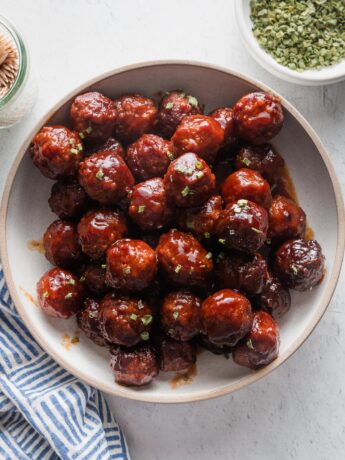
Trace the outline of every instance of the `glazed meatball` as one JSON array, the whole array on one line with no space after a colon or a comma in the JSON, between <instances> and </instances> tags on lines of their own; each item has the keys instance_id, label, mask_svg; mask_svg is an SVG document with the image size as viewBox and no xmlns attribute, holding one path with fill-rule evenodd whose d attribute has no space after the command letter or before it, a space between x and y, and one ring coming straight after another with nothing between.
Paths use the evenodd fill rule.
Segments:
<instances>
[{"instance_id":1,"label":"glazed meatball","mask_svg":"<svg viewBox=\"0 0 345 460\"><path fill-rule=\"evenodd\" d=\"M157 121L157 109L152 99L136 94L122 96L115 100L114 104L118 114L115 126L115 136L126 144L133 142L145 133L153 132Z\"/></svg>"},{"instance_id":2,"label":"glazed meatball","mask_svg":"<svg viewBox=\"0 0 345 460\"><path fill-rule=\"evenodd\" d=\"M77 323L80 329L84 332L86 336L96 344L100 346L107 346L107 341L102 337L100 330L100 326L98 317L99 309L99 302L92 298L86 298L83 304L83 308L77 312Z\"/></svg>"},{"instance_id":3,"label":"glazed meatball","mask_svg":"<svg viewBox=\"0 0 345 460\"><path fill-rule=\"evenodd\" d=\"M201 301L199 297L186 290L182 290L169 293L164 299L161 308L161 322L164 330L167 336L176 340L186 341L190 340L200 332L201 328L201 320L200 313Z\"/></svg>"},{"instance_id":4,"label":"glazed meatball","mask_svg":"<svg viewBox=\"0 0 345 460\"><path fill-rule=\"evenodd\" d=\"M78 228L79 239L83 252L86 254L92 259L96 260L102 258L109 246L117 240L125 236L127 229L126 221L124 217L120 212L108 210L94 210L89 212L79 221Z\"/></svg>"},{"instance_id":5,"label":"glazed meatball","mask_svg":"<svg viewBox=\"0 0 345 460\"><path fill-rule=\"evenodd\" d=\"M268 227L268 218L266 210L255 203L248 200L241 199L236 202L229 203L225 210L221 211L218 219L215 225L215 232L218 237L219 243L230 249L251 253L256 252L264 243L266 239Z\"/></svg>"},{"instance_id":6,"label":"glazed meatball","mask_svg":"<svg viewBox=\"0 0 345 460\"><path fill-rule=\"evenodd\" d=\"M86 266L82 274L82 278L84 286L95 296L101 296L105 294L109 289L105 281L106 271L106 264L100 264L90 263L86 265Z\"/></svg>"},{"instance_id":7,"label":"glazed meatball","mask_svg":"<svg viewBox=\"0 0 345 460\"><path fill-rule=\"evenodd\" d=\"M164 182L167 194L174 204L180 207L192 207L201 205L213 194L215 187L215 177L211 170L204 160L193 153L186 153L172 162L170 165L164 178Z\"/></svg>"},{"instance_id":8,"label":"glazed meatball","mask_svg":"<svg viewBox=\"0 0 345 460\"><path fill-rule=\"evenodd\" d=\"M172 229L161 237L158 245L156 251L159 268L167 281L175 285L184 286L204 286L207 282L213 269L212 254L207 252L201 245L195 237L190 234L181 232L175 229Z\"/></svg>"},{"instance_id":9,"label":"glazed meatball","mask_svg":"<svg viewBox=\"0 0 345 460\"><path fill-rule=\"evenodd\" d=\"M222 145L224 138L224 131L220 124L213 118L203 115L191 115L184 118L177 128L171 140L172 140L175 155L180 156L188 152L193 152L209 163L213 163L216 157L218 151Z\"/></svg>"},{"instance_id":10,"label":"glazed meatball","mask_svg":"<svg viewBox=\"0 0 345 460\"><path fill-rule=\"evenodd\" d=\"M159 371L157 359L153 350L148 345L142 345L137 347L129 349L118 347L114 347L111 351L111 358L110 365L114 373L116 383L127 386L141 386L149 384L157 375Z\"/></svg>"},{"instance_id":11,"label":"glazed meatball","mask_svg":"<svg viewBox=\"0 0 345 460\"><path fill-rule=\"evenodd\" d=\"M190 342L185 342L177 341L170 339L164 338L161 342L159 347L160 363L160 370L167 372L178 372L186 370L192 366L196 361L196 355L195 346Z\"/></svg>"},{"instance_id":12,"label":"glazed meatball","mask_svg":"<svg viewBox=\"0 0 345 460\"><path fill-rule=\"evenodd\" d=\"M217 345L222 345L233 346L249 332L252 322L252 310L251 305L248 299L242 295L230 289L225 289L217 292L210 296L202 303L201 314L203 329L209 340Z\"/></svg>"},{"instance_id":13,"label":"glazed meatball","mask_svg":"<svg viewBox=\"0 0 345 460\"><path fill-rule=\"evenodd\" d=\"M78 240L77 225L66 221L57 220L50 224L43 236L43 242L46 259L52 264L67 268L75 266L82 261L83 256L81 250Z\"/></svg>"},{"instance_id":14,"label":"glazed meatball","mask_svg":"<svg viewBox=\"0 0 345 460\"><path fill-rule=\"evenodd\" d=\"M305 291L311 289L320 283L324 275L325 259L319 244L316 240L293 239L286 242L276 251L273 264L275 272L287 287L300 291Z\"/></svg>"},{"instance_id":15,"label":"glazed meatball","mask_svg":"<svg viewBox=\"0 0 345 460\"><path fill-rule=\"evenodd\" d=\"M104 205L113 205L123 198L127 197L130 190L134 183L134 179L128 167L122 157L110 151L102 151L94 154L88 157L80 164L79 171L79 179L80 183L85 189L89 196L93 199Z\"/></svg>"},{"instance_id":16,"label":"glazed meatball","mask_svg":"<svg viewBox=\"0 0 345 460\"><path fill-rule=\"evenodd\" d=\"M221 196L213 195L199 207L189 208L182 208L177 216L177 221L182 230L186 231L190 231L196 235L198 239L201 239L206 241L210 239L213 233L215 224L222 209L222 201Z\"/></svg>"},{"instance_id":17,"label":"glazed meatball","mask_svg":"<svg viewBox=\"0 0 345 460\"><path fill-rule=\"evenodd\" d=\"M163 177L170 163L174 159L173 150L171 142L153 134L145 134L127 148L127 164L138 181L142 181L156 177Z\"/></svg>"},{"instance_id":18,"label":"glazed meatball","mask_svg":"<svg viewBox=\"0 0 345 460\"><path fill-rule=\"evenodd\" d=\"M61 268L56 267L44 273L44 274L37 283L37 292L39 305L46 315L53 317L67 319L76 313L79 309L82 303L83 297L83 288L78 278L70 272Z\"/></svg>"},{"instance_id":19,"label":"glazed meatball","mask_svg":"<svg viewBox=\"0 0 345 460\"><path fill-rule=\"evenodd\" d=\"M278 326L274 319L266 312L262 311L254 312L254 314L252 326L250 331L239 346L233 351L233 359L238 364L255 370L267 365L277 358L279 349L279 331Z\"/></svg>"},{"instance_id":20,"label":"glazed meatball","mask_svg":"<svg viewBox=\"0 0 345 460\"><path fill-rule=\"evenodd\" d=\"M279 100L276 96L262 92L253 92L242 97L235 105L233 111L234 120L238 136L244 140L257 145L263 144L271 140L281 129L283 125L284 116L281 104Z\"/></svg>"},{"instance_id":21,"label":"glazed meatball","mask_svg":"<svg viewBox=\"0 0 345 460\"><path fill-rule=\"evenodd\" d=\"M231 147L235 145L237 140L236 135L235 127L233 117L233 110L228 107L222 107L224 108L219 108L211 112L209 115L219 123L222 128L224 132L224 138L222 146L225 147Z\"/></svg>"},{"instance_id":22,"label":"glazed meatball","mask_svg":"<svg viewBox=\"0 0 345 460\"><path fill-rule=\"evenodd\" d=\"M272 200L271 192L269 184L258 172L244 168L230 174L225 180L221 187L221 195L226 204L241 199L245 199L250 200L262 206L267 209L270 207Z\"/></svg>"},{"instance_id":23,"label":"glazed meatball","mask_svg":"<svg viewBox=\"0 0 345 460\"><path fill-rule=\"evenodd\" d=\"M109 342L128 347L134 346L143 340L148 340L153 318L151 310L146 302L140 299L117 294L115 293L108 293L100 303L99 314L100 329L103 337Z\"/></svg>"},{"instance_id":24,"label":"glazed meatball","mask_svg":"<svg viewBox=\"0 0 345 460\"><path fill-rule=\"evenodd\" d=\"M281 176L282 176L285 164L284 159L276 152L275 152L270 144L266 144L261 146L247 146L242 148L236 157L235 164L236 169L246 168L258 171L271 185L274 185Z\"/></svg>"},{"instance_id":25,"label":"glazed meatball","mask_svg":"<svg viewBox=\"0 0 345 460\"><path fill-rule=\"evenodd\" d=\"M113 101L102 94L98 92L87 92L76 97L71 106L70 113L73 127L86 142L95 143L105 142L110 136L112 134L117 116L117 113Z\"/></svg>"},{"instance_id":26,"label":"glazed meatball","mask_svg":"<svg viewBox=\"0 0 345 460\"><path fill-rule=\"evenodd\" d=\"M289 239L296 238L304 236L306 227L306 215L302 209L292 200L284 196L278 195L273 198L271 206L268 211L269 225L268 237L275 243L281 243Z\"/></svg>"},{"instance_id":27,"label":"glazed meatball","mask_svg":"<svg viewBox=\"0 0 345 460\"><path fill-rule=\"evenodd\" d=\"M147 244L143 241L128 239L120 239L113 244L107 251L107 260L106 281L108 285L114 288L126 291L138 291L147 288L156 275L157 269L155 254L154 250Z\"/></svg>"},{"instance_id":28,"label":"glazed meatball","mask_svg":"<svg viewBox=\"0 0 345 460\"><path fill-rule=\"evenodd\" d=\"M265 311L272 315L274 319L278 319L285 315L289 311L291 304L291 297L288 289L285 288L277 277L268 272L264 286L260 294L257 299L257 303L260 309Z\"/></svg>"},{"instance_id":29,"label":"glazed meatball","mask_svg":"<svg viewBox=\"0 0 345 460\"><path fill-rule=\"evenodd\" d=\"M72 181L68 182L64 181L57 181L52 188L50 197L48 201L50 208L61 220L78 220L91 204L91 200L83 188L76 182Z\"/></svg>"},{"instance_id":30,"label":"glazed meatball","mask_svg":"<svg viewBox=\"0 0 345 460\"><path fill-rule=\"evenodd\" d=\"M125 158L126 153L123 147L119 141L112 137L111 137L107 139L107 141L102 144L98 149L98 151L111 151L116 154L122 157L123 158Z\"/></svg>"},{"instance_id":31,"label":"glazed meatball","mask_svg":"<svg viewBox=\"0 0 345 460\"><path fill-rule=\"evenodd\" d=\"M79 135L66 127L57 125L58 126L44 126L34 138L31 146L30 153L34 164L41 172L44 176L50 179L56 179L67 178L75 175L78 170L79 164L83 156L83 147Z\"/></svg>"},{"instance_id":32,"label":"glazed meatball","mask_svg":"<svg viewBox=\"0 0 345 460\"><path fill-rule=\"evenodd\" d=\"M131 194L128 213L132 220L143 230L151 230L158 229L165 226L171 222L174 212L172 206L168 201L163 179L159 178L154 178L141 183L134 186Z\"/></svg>"},{"instance_id":33,"label":"glazed meatball","mask_svg":"<svg viewBox=\"0 0 345 460\"><path fill-rule=\"evenodd\" d=\"M242 254L223 255L222 257L218 256L215 268L215 273L218 284L222 288L233 289L237 289L249 295L253 295L261 293L263 291L266 281L268 268L266 261L258 252L252 255Z\"/></svg>"},{"instance_id":34,"label":"glazed meatball","mask_svg":"<svg viewBox=\"0 0 345 460\"><path fill-rule=\"evenodd\" d=\"M202 110L197 100L194 96L187 95L182 91L175 90L168 93L161 100L159 105L158 120L158 124L157 126L160 133L165 137L170 139L174 133L177 127L185 116L190 115L201 114Z\"/></svg>"}]
</instances>

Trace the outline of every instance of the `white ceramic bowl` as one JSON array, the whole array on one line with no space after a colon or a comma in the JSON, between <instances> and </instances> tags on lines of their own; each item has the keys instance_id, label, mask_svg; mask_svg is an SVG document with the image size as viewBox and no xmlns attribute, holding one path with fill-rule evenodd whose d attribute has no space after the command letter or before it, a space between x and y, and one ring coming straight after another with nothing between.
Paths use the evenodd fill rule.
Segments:
<instances>
[{"instance_id":1,"label":"white ceramic bowl","mask_svg":"<svg viewBox=\"0 0 345 460\"><path fill-rule=\"evenodd\" d=\"M281 345L279 358L270 365L256 373L206 351L198 356L197 374L192 383L173 390L169 382L173 374L162 374L148 387L137 389L122 387L114 383L113 376L109 368L107 351L95 345L81 334L79 344L71 346L69 352L62 344L62 335L67 334L74 336L76 329L75 319L62 320L46 317L28 298L27 292L35 297L35 284L49 265L42 254L28 249L28 241L40 238L49 223L57 217L50 212L47 201L53 181L44 178L32 163L27 150L33 135L46 123L69 123L68 110L72 99L79 93L91 90L99 90L111 97L134 91L153 97L160 91L183 88L206 104L206 111L224 105L232 105L243 95L257 89L271 91L265 85L232 71L206 64L174 61L165 61L135 65L110 72L82 85L62 100L46 114L23 144L14 163L6 185L2 203L0 223L2 260L6 278L13 299L24 321L41 346L69 371L95 387L110 393L132 399L156 402L183 402L201 400L225 394L243 387L266 375L287 359L305 340L323 315L331 298L340 270L344 246L344 215L340 189L329 158L317 135L306 121L286 100L282 99L285 112L285 126L273 143L286 160L298 191L300 202L308 214L309 222L323 248L327 262L327 271L322 284L311 292L293 293L293 306L291 311L281 323Z\"/></svg>"},{"instance_id":2,"label":"white ceramic bowl","mask_svg":"<svg viewBox=\"0 0 345 460\"><path fill-rule=\"evenodd\" d=\"M276 60L259 45L252 31L252 22L250 16L250 0L234 0L235 15L242 39L246 47L252 56L261 66L274 75L282 79L290 82L308 86L317 86L335 83L345 79L345 59L335 65L326 67L319 70L307 70L303 72L294 71L276 62Z\"/></svg>"}]
</instances>

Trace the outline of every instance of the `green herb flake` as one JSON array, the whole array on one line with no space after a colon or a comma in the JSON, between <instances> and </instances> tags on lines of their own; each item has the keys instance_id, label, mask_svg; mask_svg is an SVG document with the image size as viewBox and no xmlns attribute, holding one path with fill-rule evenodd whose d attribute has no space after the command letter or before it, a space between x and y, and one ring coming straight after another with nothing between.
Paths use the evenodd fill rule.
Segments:
<instances>
[{"instance_id":1,"label":"green herb flake","mask_svg":"<svg viewBox=\"0 0 345 460\"><path fill-rule=\"evenodd\" d=\"M219 238L218 241L219 243L225 245L226 241L225 239Z\"/></svg>"},{"instance_id":2,"label":"green herb flake","mask_svg":"<svg viewBox=\"0 0 345 460\"><path fill-rule=\"evenodd\" d=\"M96 311L91 311L90 313L89 311L89 315L88 313L89 318L94 319L92 318L97 318L98 314L98 312Z\"/></svg>"},{"instance_id":3,"label":"green herb flake","mask_svg":"<svg viewBox=\"0 0 345 460\"><path fill-rule=\"evenodd\" d=\"M84 131L88 134L92 134L91 133L93 130L91 126L90 126Z\"/></svg>"},{"instance_id":4,"label":"green herb flake","mask_svg":"<svg viewBox=\"0 0 345 460\"><path fill-rule=\"evenodd\" d=\"M153 319L152 315L148 314L146 315L144 315L141 319L141 320L144 325L144 326L148 326L152 321Z\"/></svg>"},{"instance_id":5,"label":"green herb flake","mask_svg":"<svg viewBox=\"0 0 345 460\"><path fill-rule=\"evenodd\" d=\"M201 170L203 169L203 165L202 162L198 161L196 164L196 169Z\"/></svg>"},{"instance_id":6,"label":"green herb flake","mask_svg":"<svg viewBox=\"0 0 345 460\"><path fill-rule=\"evenodd\" d=\"M123 274L127 275L131 273L131 267L129 266L125 266L123 269Z\"/></svg>"},{"instance_id":7,"label":"green herb flake","mask_svg":"<svg viewBox=\"0 0 345 460\"><path fill-rule=\"evenodd\" d=\"M83 138L84 140L85 136L83 132L79 132L79 136L82 140Z\"/></svg>"},{"instance_id":8,"label":"green herb flake","mask_svg":"<svg viewBox=\"0 0 345 460\"><path fill-rule=\"evenodd\" d=\"M144 205L139 205L138 208L138 213L144 213L145 209L146 206Z\"/></svg>"},{"instance_id":9,"label":"green herb flake","mask_svg":"<svg viewBox=\"0 0 345 460\"><path fill-rule=\"evenodd\" d=\"M48 291L44 291L43 296L45 298L49 297L49 292Z\"/></svg>"},{"instance_id":10,"label":"green herb flake","mask_svg":"<svg viewBox=\"0 0 345 460\"><path fill-rule=\"evenodd\" d=\"M198 99L196 97L192 96L188 96L188 101L192 107L198 107Z\"/></svg>"},{"instance_id":11,"label":"green herb flake","mask_svg":"<svg viewBox=\"0 0 345 460\"><path fill-rule=\"evenodd\" d=\"M309 69L320 69L324 67L333 65L345 58L345 33L344 29L345 5L343 0L250 0L253 33L261 47L272 56L278 63L298 72L302 72Z\"/></svg>"},{"instance_id":12,"label":"green herb flake","mask_svg":"<svg viewBox=\"0 0 345 460\"><path fill-rule=\"evenodd\" d=\"M247 347L251 349L254 349L254 347L252 343L251 339L248 339L246 343Z\"/></svg>"},{"instance_id":13,"label":"green herb flake","mask_svg":"<svg viewBox=\"0 0 345 460\"><path fill-rule=\"evenodd\" d=\"M104 175L103 171L99 170L96 174L96 178L99 180L103 180L101 179L105 176Z\"/></svg>"},{"instance_id":14,"label":"green herb flake","mask_svg":"<svg viewBox=\"0 0 345 460\"><path fill-rule=\"evenodd\" d=\"M172 102L168 102L165 107L165 108L169 110L172 109L174 104Z\"/></svg>"},{"instance_id":15,"label":"green herb flake","mask_svg":"<svg viewBox=\"0 0 345 460\"><path fill-rule=\"evenodd\" d=\"M262 234L264 232L260 230L260 229L253 227L251 227L251 230L258 234Z\"/></svg>"},{"instance_id":16,"label":"green herb flake","mask_svg":"<svg viewBox=\"0 0 345 460\"><path fill-rule=\"evenodd\" d=\"M69 138L68 141L68 142L70 145L74 145L75 142L74 139Z\"/></svg>"},{"instance_id":17,"label":"green herb flake","mask_svg":"<svg viewBox=\"0 0 345 460\"><path fill-rule=\"evenodd\" d=\"M86 279L85 276L81 276L79 280L80 280L81 283L85 282Z\"/></svg>"},{"instance_id":18,"label":"green herb flake","mask_svg":"<svg viewBox=\"0 0 345 460\"><path fill-rule=\"evenodd\" d=\"M140 298L137 305L139 310L143 309L144 308L144 304L142 300Z\"/></svg>"},{"instance_id":19,"label":"green herb flake","mask_svg":"<svg viewBox=\"0 0 345 460\"><path fill-rule=\"evenodd\" d=\"M212 257L212 253L210 252L209 251L206 255L206 259L211 259Z\"/></svg>"},{"instance_id":20,"label":"green herb flake","mask_svg":"<svg viewBox=\"0 0 345 460\"><path fill-rule=\"evenodd\" d=\"M73 154L78 154L79 153L78 149L72 148L71 150L70 148L70 153Z\"/></svg>"},{"instance_id":21,"label":"green herb flake","mask_svg":"<svg viewBox=\"0 0 345 460\"><path fill-rule=\"evenodd\" d=\"M195 176L199 179L203 177L204 176L204 172L202 171L198 171Z\"/></svg>"},{"instance_id":22,"label":"green herb flake","mask_svg":"<svg viewBox=\"0 0 345 460\"><path fill-rule=\"evenodd\" d=\"M149 336L149 332L145 331L140 334L141 339L145 341L149 340L150 334Z\"/></svg>"},{"instance_id":23,"label":"green herb flake","mask_svg":"<svg viewBox=\"0 0 345 460\"><path fill-rule=\"evenodd\" d=\"M251 162L248 158L244 158L242 161L247 167L250 166Z\"/></svg>"},{"instance_id":24,"label":"green herb flake","mask_svg":"<svg viewBox=\"0 0 345 460\"><path fill-rule=\"evenodd\" d=\"M208 239L211 237L210 233L209 232L205 232L204 235L205 238Z\"/></svg>"},{"instance_id":25,"label":"green herb flake","mask_svg":"<svg viewBox=\"0 0 345 460\"><path fill-rule=\"evenodd\" d=\"M174 154L172 152L168 152L167 155L170 161L173 161L174 159Z\"/></svg>"},{"instance_id":26,"label":"green herb flake","mask_svg":"<svg viewBox=\"0 0 345 460\"><path fill-rule=\"evenodd\" d=\"M77 145L77 149L78 151L82 151L83 149L83 147L81 143L78 143Z\"/></svg>"},{"instance_id":27,"label":"green herb flake","mask_svg":"<svg viewBox=\"0 0 345 460\"><path fill-rule=\"evenodd\" d=\"M101 267L102 269L106 269L106 264L102 264Z\"/></svg>"},{"instance_id":28,"label":"green herb flake","mask_svg":"<svg viewBox=\"0 0 345 460\"><path fill-rule=\"evenodd\" d=\"M69 294L68 292L65 296L65 299L71 299L73 295L70 291Z\"/></svg>"},{"instance_id":29,"label":"green herb flake","mask_svg":"<svg viewBox=\"0 0 345 460\"><path fill-rule=\"evenodd\" d=\"M190 188L187 186L181 191L181 195L184 197L188 196L190 193Z\"/></svg>"},{"instance_id":30,"label":"green herb flake","mask_svg":"<svg viewBox=\"0 0 345 460\"><path fill-rule=\"evenodd\" d=\"M182 267L181 265L178 265L175 267L175 271L177 274L181 271Z\"/></svg>"},{"instance_id":31,"label":"green herb flake","mask_svg":"<svg viewBox=\"0 0 345 460\"><path fill-rule=\"evenodd\" d=\"M292 272L295 276L298 275L299 271L299 269L296 265L292 264L291 266L291 270Z\"/></svg>"},{"instance_id":32,"label":"green herb flake","mask_svg":"<svg viewBox=\"0 0 345 460\"><path fill-rule=\"evenodd\" d=\"M130 315L130 319L134 321L136 321L138 317L138 315L133 313Z\"/></svg>"},{"instance_id":33,"label":"green herb flake","mask_svg":"<svg viewBox=\"0 0 345 460\"><path fill-rule=\"evenodd\" d=\"M173 313L173 317L176 321L179 316L179 311L174 311Z\"/></svg>"},{"instance_id":34,"label":"green herb flake","mask_svg":"<svg viewBox=\"0 0 345 460\"><path fill-rule=\"evenodd\" d=\"M72 278L69 279L69 284L71 285L75 285L75 280Z\"/></svg>"}]
</instances>

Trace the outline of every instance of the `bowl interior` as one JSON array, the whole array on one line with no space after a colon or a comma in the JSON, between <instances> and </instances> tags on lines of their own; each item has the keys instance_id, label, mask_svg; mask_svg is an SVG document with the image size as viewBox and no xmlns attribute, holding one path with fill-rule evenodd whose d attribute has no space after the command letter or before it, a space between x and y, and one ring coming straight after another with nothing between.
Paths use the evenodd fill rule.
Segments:
<instances>
[{"instance_id":1,"label":"bowl interior","mask_svg":"<svg viewBox=\"0 0 345 460\"><path fill-rule=\"evenodd\" d=\"M151 386L137 390L121 387L114 383L112 374L109 368L107 351L95 345L81 334L79 343L71 345L68 350L61 340L66 333L72 338L77 330L75 319L63 320L48 318L30 301L28 293L35 298L35 286L38 279L50 266L41 253L29 249L28 241L40 239L49 223L57 217L50 212L47 201L53 182L42 176L32 163L27 151L30 139L24 145L14 178L11 189L9 184L6 192L9 197L7 213L3 212L3 222L6 232L2 255L7 279L12 295L21 314L29 328L41 345L62 365L76 375L94 386L107 392L135 399L162 402L189 401L208 398L234 390L259 378L281 363L301 344L319 320L328 303L337 278L337 273L331 273L337 257L338 232L337 205L331 177L315 143L302 125L290 111L284 101L286 119L284 128L274 141L275 146L285 159L296 186L300 202L307 213L309 222L326 255L327 270L324 282L310 293L293 293L293 309L281 323L281 348L279 358L267 368L255 373L236 365L232 361L205 351L198 356L197 374L191 383L172 389L170 383L173 374L160 374ZM157 99L159 91L181 88L197 97L205 106L205 112L217 107L227 105L232 106L239 97L258 88L254 83L226 71L201 65L174 63L165 63L134 68L115 73L94 84L79 89L75 94L88 90L98 90L111 97L130 92L139 92ZM68 116L70 100L65 100L57 111L49 114L41 124L69 123Z\"/></svg>"},{"instance_id":2,"label":"bowl interior","mask_svg":"<svg viewBox=\"0 0 345 460\"><path fill-rule=\"evenodd\" d=\"M334 83L345 79L345 59L336 64L317 70L310 69L303 72L298 72L288 68L280 64L268 53L259 45L252 31L252 22L250 16L250 0L235 0L235 9L239 27L245 43L249 51L257 62L262 65L273 74L288 81L298 83L312 85L319 85L329 83Z\"/></svg>"}]
</instances>

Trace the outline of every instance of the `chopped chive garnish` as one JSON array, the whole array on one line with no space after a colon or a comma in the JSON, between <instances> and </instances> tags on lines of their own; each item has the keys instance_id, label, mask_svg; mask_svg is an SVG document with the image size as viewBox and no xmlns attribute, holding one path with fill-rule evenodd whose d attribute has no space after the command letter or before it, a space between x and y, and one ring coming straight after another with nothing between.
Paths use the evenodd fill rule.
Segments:
<instances>
[{"instance_id":1,"label":"chopped chive garnish","mask_svg":"<svg viewBox=\"0 0 345 460\"><path fill-rule=\"evenodd\" d=\"M44 291L43 296L45 298L49 297L49 292L48 291Z\"/></svg>"},{"instance_id":2,"label":"chopped chive garnish","mask_svg":"<svg viewBox=\"0 0 345 460\"><path fill-rule=\"evenodd\" d=\"M82 140L83 138L84 140L85 136L83 132L79 132L79 135Z\"/></svg>"},{"instance_id":3,"label":"chopped chive garnish","mask_svg":"<svg viewBox=\"0 0 345 460\"><path fill-rule=\"evenodd\" d=\"M131 267L129 266L127 266L123 268L123 273L127 275L131 273Z\"/></svg>"},{"instance_id":4,"label":"chopped chive garnish","mask_svg":"<svg viewBox=\"0 0 345 460\"><path fill-rule=\"evenodd\" d=\"M208 252L206 256L207 259L211 259L212 257L212 253L210 252Z\"/></svg>"},{"instance_id":5,"label":"chopped chive garnish","mask_svg":"<svg viewBox=\"0 0 345 460\"><path fill-rule=\"evenodd\" d=\"M144 315L141 319L141 320L144 325L145 326L149 325L152 321L153 319L152 315L148 314L146 315Z\"/></svg>"},{"instance_id":6,"label":"chopped chive garnish","mask_svg":"<svg viewBox=\"0 0 345 460\"><path fill-rule=\"evenodd\" d=\"M130 315L130 319L134 321L136 321L138 317L139 316L133 313Z\"/></svg>"},{"instance_id":7,"label":"chopped chive garnish","mask_svg":"<svg viewBox=\"0 0 345 460\"><path fill-rule=\"evenodd\" d=\"M178 273L181 271L182 267L181 265L177 265L175 268L175 272Z\"/></svg>"},{"instance_id":8,"label":"chopped chive garnish","mask_svg":"<svg viewBox=\"0 0 345 460\"><path fill-rule=\"evenodd\" d=\"M139 205L138 208L138 213L143 213L145 210L145 205Z\"/></svg>"},{"instance_id":9,"label":"chopped chive garnish","mask_svg":"<svg viewBox=\"0 0 345 460\"><path fill-rule=\"evenodd\" d=\"M188 100L191 106L192 105L193 107L197 107L198 105L198 101L194 96L190 96L189 94L188 99Z\"/></svg>"},{"instance_id":10,"label":"chopped chive garnish","mask_svg":"<svg viewBox=\"0 0 345 460\"><path fill-rule=\"evenodd\" d=\"M65 295L65 299L69 299L72 298L73 294L71 292Z\"/></svg>"},{"instance_id":11,"label":"chopped chive garnish","mask_svg":"<svg viewBox=\"0 0 345 460\"><path fill-rule=\"evenodd\" d=\"M140 334L142 340L146 341L149 340L149 332L145 331Z\"/></svg>"},{"instance_id":12,"label":"chopped chive garnish","mask_svg":"<svg viewBox=\"0 0 345 460\"><path fill-rule=\"evenodd\" d=\"M226 242L226 240L221 238L219 239L218 240L219 243L224 245Z\"/></svg>"},{"instance_id":13,"label":"chopped chive garnish","mask_svg":"<svg viewBox=\"0 0 345 460\"><path fill-rule=\"evenodd\" d=\"M262 234L264 232L262 231L261 230L254 227L251 227L251 229L255 232L259 234Z\"/></svg>"},{"instance_id":14,"label":"chopped chive garnish","mask_svg":"<svg viewBox=\"0 0 345 460\"><path fill-rule=\"evenodd\" d=\"M138 305L138 309L140 309L140 310L144 308L144 304L142 300L140 299L139 298Z\"/></svg>"},{"instance_id":15,"label":"chopped chive garnish","mask_svg":"<svg viewBox=\"0 0 345 460\"><path fill-rule=\"evenodd\" d=\"M179 312L178 311L174 311L173 313L173 317L176 321L179 316Z\"/></svg>"},{"instance_id":16,"label":"chopped chive garnish","mask_svg":"<svg viewBox=\"0 0 345 460\"><path fill-rule=\"evenodd\" d=\"M170 161L173 161L174 160L174 156L172 152L168 152L167 155Z\"/></svg>"},{"instance_id":17,"label":"chopped chive garnish","mask_svg":"<svg viewBox=\"0 0 345 460\"><path fill-rule=\"evenodd\" d=\"M104 173L100 170L96 173L96 177L98 180L102 180L103 176L104 178Z\"/></svg>"},{"instance_id":18,"label":"chopped chive garnish","mask_svg":"<svg viewBox=\"0 0 345 460\"><path fill-rule=\"evenodd\" d=\"M251 339L248 339L246 343L247 347L251 349L254 349L254 347L252 343Z\"/></svg>"},{"instance_id":19,"label":"chopped chive garnish","mask_svg":"<svg viewBox=\"0 0 345 460\"><path fill-rule=\"evenodd\" d=\"M73 154L78 154L79 153L78 149L72 148L71 150L70 148L70 153Z\"/></svg>"},{"instance_id":20,"label":"chopped chive garnish","mask_svg":"<svg viewBox=\"0 0 345 460\"><path fill-rule=\"evenodd\" d=\"M208 239L209 239L211 235L210 234L209 232L205 232L204 235L205 238Z\"/></svg>"},{"instance_id":21,"label":"chopped chive garnish","mask_svg":"<svg viewBox=\"0 0 345 460\"><path fill-rule=\"evenodd\" d=\"M188 196L189 193L190 195L190 189L187 185L181 192L181 195L184 197Z\"/></svg>"},{"instance_id":22,"label":"chopped chive garnish","mask_svg":"<svg viewBox=\"0 0 345 460\"><path fill-rule=\"evenodd\" d=\"M84 131L88 134L90 134L93 130L91 126L90 126Z\"/></svg>"},{"instance_id":23,"label":"chopped chive garnish","mask_svg":"<svg viewBox=\"0 0 345 460\"><path fill-rule=\"evenodd\" d=\"M75 285L75 281L72 277L69 281L70 286L71 285Z\"/></svg>"},{"instance_id":24,"label":"chopped chive garnish","mask_svg":"<svg viewBox=\"0 0 345 460\"><path fill-rule=\"evenodd\" d=\"M248 166L252 163L251 162L248 158L245 158L242 160L245 165Z\"/></svg>"},{"instance_id":25,"label":"chopped chive garnish","mask_svg":"<svg viewBox=\"0 0 345 460\"><path fill-rule=\"evenodd\" d=\"M165 108L169 110L173 108L173 104L174 103L170 102L166 104Z\"/></svg>"}]
</instances>

